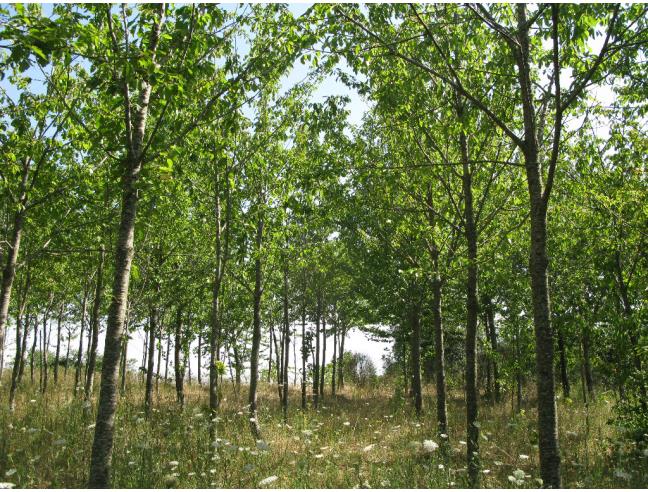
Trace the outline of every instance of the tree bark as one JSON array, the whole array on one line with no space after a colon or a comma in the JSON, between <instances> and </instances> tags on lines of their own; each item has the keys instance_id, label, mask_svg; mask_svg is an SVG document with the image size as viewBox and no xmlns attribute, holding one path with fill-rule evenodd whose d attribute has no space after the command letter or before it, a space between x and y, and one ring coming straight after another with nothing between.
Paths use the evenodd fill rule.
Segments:
<instances>
[{"instance_id":1,"label":"tree bark","mask_svg":"<svg viewBox=\"0 0 648 492\"><path fill-rule=\"evenodd\" d=\"M339 341L340 349L338 367L338 389L344 388L344 345L347 329L344 325L341 332L341 338Z\"/></svg>"},{"instance_id":2,"label":"tree bark","mask_svg":"<svg viewBox=\"0 0 648 492\"><path fill-rule=\"evenodd\" d=\"M421 334L420 325L420 307L416 302L412 302L410 314L410 327L411 331L410 335L411 347L411 367L412 395L417 418L420 418L422 414L422 399L421 376L420 365L421 361L420 354L420 338Z\"/></svg>"},{"instance_id":3,"label":"tree bark","mask_svg":"<svg viewBox=\"0 0 648 492\"><path fill-rule=\"evenodd\" d=\"M30 352L30 376L31 384L34 385L34 357L38 339L38 315L34 315L34 337L32 345Z\"/></svg>"},{"instance_id":4,"label":"tree bark","mask_svg":"<svg viewBox=\"0 0 648 492\"><path fill-rule=\"evenodd\" d=\"M543 191L537 137L536 118L533 91L531 80L529 27L526 15L526 5L518 4L516 8L518 28L516 32L518 47L513 50L518 68L518 81L520 88L524 127L523 151L530 204L530 256L529 263L536 349L537 396L540 469L544 487L561 488L560 463L560 455L558 442L554 368L554 337L552 329L548 279L547 230L547 203Z\"/></svg>"},{"instance_id":5,"label":"tree bark","mask_svg":"<svg viewBox=\"0 0 648 492\"><path fill-rule=\"evenodd\" d=\"M331 392L332 396L336 397L336 387L337 365L337 350L338 343L337 330L338 326L337 317L334 319L333 334L333 346L332 369L332 373ZM335 311L333 316L337 316Z\"/></svg>"},{"instance_id":6,"label":"tree bark","mask_svg":"<svg viewBox=\"0 0 648 492\"><path fill-rule=\"evenodd\" d=\"M306 409L307 397L307 390L306 367L306 362L308 354L307 348L305 344L306 340L306 332L305 328L306 322L306 314L305 303L302 307L302 329L301 333L302 339L301 344L302 342L301 353L302 357L301 392L301 407L304 411Z\"/></svg>"},{"instance_id":7,"label":"tree bark","mask_svg":"<svg viewBox=\"0 0 648 492\"><path fill-rule=\"evenodd\" d=\"M24 357L26 349L26 342L29 330L29 316L25 312L27 305L27 301L30 285L30 273L28 269L18 311L16 317L16 353L12 370L11 383L9 397L9 409L12 413L15 409L15 394L22 375L24 364Z\"/></svg>"},{"instance_id":8,"label":"tree bark","mask_svg":"<svg viewBox=\"0 0 648 492\"><path fill-rule=\"evenodd\" d=\"M98 342L100 309L102 300L103 284L103 273L105 258L105 250L103 244L100 247L99 262L97 272L97 279L95 287L95 293L93 301L90 327L92 334L92 339L90 348L88 354L87 370L85 388L85 400L88 401L93 393L94 379Z\"/></svg>"},{"instance_id":9,"label":"tree bark","mask_svg":"<svg viewBox=\"0 0 648 492\"><path fill-rule=\"evenodd\" d=\"M320 327L322 303L321 300L321 295L318 293L317 301L316 316L315 346L315 353L313 359L313 406L317 410L319 402L319 378L320 334Z\"/></svg>"},{"instance_id":10,"label":"tree bark","mask_svg":"<svg viewBox=\"0 0 648 492\"><path fill-rule=\"evenodd\" d=\"M488 334L493 355L492 361L493 373L494 393L495 401L499 402L501 398L501 395L499 379L499 370L496 357L498 352L497 336L494 318L494 310L491 299L489 297L486 304L486 317L488 325Z\"/></svg>"},{"instance_id":11,"label":"tree bark","mask_svg":"<svg viewBox=\"0 0 648 492\"><path fill-rule=\"evenodd\" d=\"M260 439L261 435L257 412L257 391L259 372L259 353L261 338L261 303L263 291L262 286L262 269L261 254L264 226L264 220L261 214L257 221L257 227L255 241L255 285L253 295L253 330L251 354L250 369L249 404L249 417L251 430L255 439ZM258 205L262 206L260 202Z\"/></svg>"},{"instance_id":12,"label":"tree bark","mask_svg":"<svg viewBox=\"0 0 648 492\"><path fill-rule=\"evenodd\" d=\"M563 334L561 326L557 329L558 333L558 340L559 356L560 368L561 380L563 391L564 397L569 398L570 396L570 384L568 376L565 343Z\"/></svg>"},{"instance_id":13,"label":"tree bark","mask_svg":"<svg viewBox=\"0 0 648 492\"><path fill-rule=\"evenodd\" d=\"M323 401L324 393L324 385L326 369L326 347L327 343L326 320L326 316L325 311L322 316L322 356L320 368L320 377L319 398Z\"/></svg>"},{"instance_id":14,"label":"tree bark","mask_svg":"<svg viewBox=\"0 0 648 492\"><path fill-rule=\"evenodd\" d=\"M181 350L182 344L182 325L183 307L178 306L176 314L174 349L174 368L175 378L176 400L182 409L184 406L184 367L183 367Z\"/></svg>"},{"instance_id":15,"label":"tree bark","mask_svg":"<svg viewBox=\"0 0 648 492\"><path fill-rule=\"evenodd\" d=\"M54 365L54 371L53 376L55 384L58 384L59 363L60 355L61 332L61 328L63 312L64 305L62 302L59 310L59 314L57 320L57 340L55 356Z\"/></svg>"},{"instance_id":16,"label":"tree bark","mask_svg":"<svg viewBox=\"0 0 648 492\"><path fill-rule=\"evenodd\" d=\"M282 406L284 423L287 423L288 415L288 373L290 338L289 314L288 283L288 268L285 264L283 275L283 325L284 330L283 339L284 344L283 347L284 358L283 365L283 385Z\"/></svg>"}]
</instances>

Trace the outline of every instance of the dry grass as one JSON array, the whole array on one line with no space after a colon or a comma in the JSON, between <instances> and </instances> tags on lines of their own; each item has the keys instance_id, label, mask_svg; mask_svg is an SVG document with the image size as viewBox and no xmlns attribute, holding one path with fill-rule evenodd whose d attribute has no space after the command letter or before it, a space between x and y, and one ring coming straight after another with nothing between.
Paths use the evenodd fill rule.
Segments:
<instances>
[{"instance_id":1,"label":"dry grass","mask_svg":"<svg viewBox=\"0 0 648 492\"><path fill-rule=\"evenodd\" d=\"M292 390L288 425L283 425L275 387L261 385L259 419L267 449L251 437L246 409L246 388L237 396L230 385L224 386L224 399L217 425L219 442L215 451L209 438L206 388L192 385L187 386L185 410L178 410L172 385L161 383L154 413L147 421L142 411L143 387L139 379L132 377L128 392L119 403L113 467L113 487L256 488L266 477L279 477L267 487L302 488L425 488L466 487L464 413L460 392L452 391L449 406L450 434L446 445L428 454L419 445L425 439L437 440L432 409L418 423L407 400L391 387L347 388L337 397L326 396L319 410L299 411L299 389ZM15 414L7 413L7 381L0 389L0 479L24 487L80 488L86 484L93 433L94 408L84 408L83 402L72 398L70 377L43 396L34 387L26 386L20 393ZM602 393L588 409L578 402L559 402L564 487L646 487L648 472L648 458L631 443L622 441L607 422L612 415L611 403ZM537 487L538 468L534 409L530 406L520 415L511 411L510 401L495 405L481 404L483 487ZM426 388L425 409L435 408L432 388ZM516 469L526 473L517 485L508 479Z\"/></svg>"}]
</instances>

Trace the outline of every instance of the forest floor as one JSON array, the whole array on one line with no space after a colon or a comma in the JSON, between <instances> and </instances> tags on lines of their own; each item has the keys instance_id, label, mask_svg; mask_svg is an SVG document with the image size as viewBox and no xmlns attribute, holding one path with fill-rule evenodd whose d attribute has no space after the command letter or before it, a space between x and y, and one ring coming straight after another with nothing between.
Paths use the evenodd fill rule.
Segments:
<instances>
[{"instance_id":1,"label":"forest floor","mask_svg":"<svg viewBox=\"0 0 648 492\"><path fill-rule=\"evenodd\" d=\"M184 488L354 488L440 488L467 487L464 411L461 390L452 390L448 409L450 430L447 443L430 452L421 444L425 440L441 441L436 437L433 387L425 387L424 416L418 423L407 399L392 387L346 388L336 398L326 395L318 411L301 412L299 387L291 388L288 425L283 424L276 388L263 383L259 396L259 416L264 442L257 443L251 436L246 408L246 386L236 395L228 382L224 386L224 397L218 424L218 445L214 454L208 428L208 388L187 384L185 411L178 411L173 384L161 382L150 419L143 418L143 384L133 375L126 395L119 400L113 463L113 488L179 487ZM8 390L6 373L0 393L0 482L10 482L21 488L84 488L89 467L95 417L93 409L72 398L71 377L50 388L45 396L29 384L20 391L14 415L7 411ZM607 421L613 416L611 395L600 393L587 409L580 401L559 400L559 428L562 457L563 486L573 488L648 487L648 456L631 442L622 439ZM519 414L512 410L510 401L493 405L483 401L480 411L483 487L518 488L538 488L539 472L535 442L535 411L531 403Z\"/></svg>"}]
</instances>

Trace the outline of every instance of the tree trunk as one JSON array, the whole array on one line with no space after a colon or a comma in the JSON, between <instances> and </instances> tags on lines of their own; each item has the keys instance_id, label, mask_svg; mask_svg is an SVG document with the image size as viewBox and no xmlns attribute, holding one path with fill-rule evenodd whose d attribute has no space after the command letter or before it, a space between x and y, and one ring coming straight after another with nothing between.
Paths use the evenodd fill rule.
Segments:
<instances>
[{"instance_id":1,"label":"tree trunk","mask_svg":"<svg viewBox=\"0 0 648 492\"><path fill-rule=\"evenodd\" d=\"M88 401L93 393L94 379L98 342L100 309L102 300L103 284L103 273L105 258L105 251L103 243L100 248L99 262L97 272L97 279L95 287L95 293L93 301L90 328L92 332L92 340L88 356L85 390L85 400Z\"/></svg>"},{"instance_id":2,"label":"tree trunk","mask_svg":"<svg viewBox=\"0 0 648 492\"><path fill-rule=\"evenodd\" d=\"M417 418L420 418L422 414L422 396L420 362L420 338L421 334L420 325L420 307L416 302L412 301L410 316L410 326L411 332L410 336L411 346L411 367L412 395Z\"/></svg>"},{"instance_id":3,"label":"tree trunk","mask_svg":"<svg viewBox=\"0 0 648 492\"><path fill-rule=\"evenodd\" d=\"M269 332L269 349L268 364L267 383L270 384L272 379L272 358L273 352L274 332L271 326L271 328Z\"/></svg>"},{"instance_id":4,"label":"tree trunk","mask_svg":"<svg viewBox=\"0 0 648 492\"><path fill-rule=\"evenodd\" d=\"M499 402L501 398L499 378L499 370L497 362L497 357L498 349L496 329L494 319L494 311L491 299L487 299L486 311L486 315L488 326L488 334L490 341L491 349L493 356L492 361L493 373L494 391L495 401Z\"/></svg>"},{"instance_id":5,"label":"tree trunk","mask_svg":"<svg viewBox=\"0 0 648 492\"><path fill-rule=\"evenodd\" d=\"M341 332L341 337L339 341L340 349L338 367L338 389L344 388L344 343L345 341L347 328L344 325Z\"/></svg>"},{"instance_id":6,"label":"tree trunk","mask_svg":"<svg viewBox=\"0 0 648 492\"><path fill-rule=\"evenodd\" d=\"M162 352L163 352L162 347L162 326L159 327L158 334L158 353L157 366L155 383L156 389L156 396L159 400L159 385L161 374Z\"/></svg>"},{"instance_id":7,"label":"tree trunk","mask_svg":"<svg viewBox=\"0 0 648 492\"><path fill-rule=\"evenodd\" d=\"M318 293L316 315L315 347L315 353L313 359L313 406L317 410L319 402L319 384L320 338L321 306L321 297Z\"/></svg>"},{"instance_id":8,"label":"tree trunk","mask_svg":"<svg viewBox=\"0 0 648 492\"><path fill-rule=\"evenodd\" d=\"M170 351L171 335L170 330L167 334L167 343L165 355L165 374L164 378L165 382L168 382L168 374L169 366L170 358L169 360L170 355Z\"/></svg>"},{"instance_id":9,"label":"tree trunk","mask_svg":"<svg viewBox=\"0 0 648 492\"><path fill-rule=\"evenodd\" d=\"M202 365L202 336L200 332L198 335L198 341L197 362L197 373L198 383L201 387L202 383L202 377L201 373Z\"/></svg>"},{"instance_id":10,"label":"tree trunk","mask_svg":"<svg viewBox=\"0 0 648 492\"><path fill-rule=\"evenodd\" d=\"M126 394L126 379L128 368L128 350L129 336L127 330L123 337L123 350L122 359L121 376L120 393L122 396Z\"/></svg>"},{"instance_id":11,"label":"tree trunk","mask_svg":"<svg viewBox=\"0 0 648 492\"><path fill-rule=\"evenodd\" d=\"M333 329L333 346L332 369L332 373L331 392L332 396L336 397L336 386L337 364L337 348L338 344L337 331L337 318L335 318Z\"/></svg>"},{"instance_id":12,"label":"tree trunk","mask_svg":"<svg viewBox=\"0 0 648 492\"><path fill-rule=\"evenodd\" d=\"M31 384L34 385L34 357L38 339L38 315L34 315L34 337L32 345L30 352L30 376Z\"/></svg>"},{"instance_id":13,"label":"tree trunk","mask_svg":"<svg viewBox=\"0 0 648 492\"><path fill-rule=\"evenodd\" d=\"M26 347L26 343L29 330L29 316L25 314L31 278L29 269L28 269L16 317L16 353L12 370L11 383L9 397L9 409L12 413L15 408L15 393L20 382L24 366L24 362Z\"/></svg>"},{"instance_id":14,"label":"tree trunk","mask_svg":"<svg viewBox=\"0 0 648 492\"><path fill-rule=\"evenodd\" d=\"M587 391L587 392L591 400L594 394L594 385L591 364L591 342L589 325L584 321L582 333L582 337L583 367Z\"/></svg>"},{"instance_id":15,"label":"tree trunk","mask_svg":"<svg viewBox=\"0 0 648 492\"><path fill-rule=\"evenodd\" d=\"M61 303L57 320L57 339L55 356L54 365L54 373L53 375L55 385L58 383L58 378L60 354L61 332L61 326L62 322L63 310L64 305Z\"/></svg>"},{"instance_id":16,"label":"tree trunk","mask_svg":"<svg viewBox=\"0 0 648 492\"><path fill-rule=\"evenodd\" d=\"M301 382L301 409L306 410L307 394L306 360L308 355L307 348L305 344L306 338L306 332L305 328L306 322L306 315L305 304L302 307L302 329L301 334L302 342L301 351L302 359Z\"/></svg>"},{"instance_id":17,"label":"tree trunk","mask_svg":"<svg viewBox=\"0 0 648 492\"><path fill-rule=\"evenodd\" d=\"M127 131L130 135L122 180L122 203L120 223L115 253L113 287L106 331L101 386L90 468L89 488L109 488L114 434L114 418L117 402L118 367L120 355L121 341L128 300L128 292L131 268L134 251L134 234L139 196L137 187L137 183L142 167L142 154L152 86L145 77L141 82L138 109L134 115L132 128L129 127L130 117L126 117ZM151 54L151 60L154 66L156 61L156 52L164 19L165 5L161 3L158 7L157 18L152 27L148 49ZM130 115L130 108L125 105L126 113Z\"/></svg>"},{"instance_id":18,"label":"tree trunk","mask_svg":"<svg viewBox=\"0 0 648 492\"><path fill-rule=\"evenodd\" d=\"M516 32L518 46L516 50L516 58L524 124L524 134L523 151L530 204L530 250L529 269L530 273L536 347L537 396L540 469L544 487L561 488L560 465L560 455L558 442L554 368L554 337L552 332L548 277L547 234L547 203L543 193L537 137L536 118L531 80L529 27L526 15L526 5L518 4L516 8L518 28Z\"/></svg>"},{"instance_id":19,"label":"tree trunk","mask_svg":"<svg viewBox=\"0 0 648 492\"><path fill-rule=\"evenodd\" d=\"M562 330L562 327L559 327L557 331L558 331L558 340L559 356L560 368L561 380L563 391L564 397L569 398L570 396L570 384L568 376L566 356L566 351L564 338Z\"/></svg>"},{"instance_id":20,"label":"tree trunk","mask_svg":"<svg viewBox=\"0 0 648 492\"><path fill-rule=\"evenodd\" d=\"M253 295L253 329L250 368L249 403L249 417L251 430L254 438L261 439L260 427L258 422L257 407L257 391L259 372L259 353L261 338L261 303L263 291L262 286L262 272L261 251L263 236L264 224L264 220L262 216L258 218L255 242L255 285Z\"/></svg>"},{"instance_id":21,"label":"tree trunk","mask_svg":"<svg viewBox=\"0 0 648 492\"><path fill-rule=\"evenodd\" d=\"M2 275L2 280L0 286L0 358L4 359L4 353L5 337L8 321L8 315L11 298L11 293L16 271L16 267L24 224L24 206L26 199L25 187L27 182L28 164L24 170L21 188L22 189L20 201L22 206L15 214L11 242L6 253L5 265Z\"/></svg>"},{"instance_id":22,"label":"tree trunk","mask_svg":"<svg viewBox=\"0 0 648 492\"><path fill-rule=\"evenodd\" d=\"M182 362L182 356L181 352L182 342L182 324L183 308L178 306L176 315L174 349L174 371L175 377L176 399L182 409L184 406L184 368Z\"/></svg>"},{"instance_id":23,"label":"tree trunk","mask_svg":"<svg viewBox=\"0 0 648 492\"><path fill-rule=\"evenodd\" d=\"M326 320L326 316L327 315L323 314L322 319L322 361L320 367L320 385L319 394L321 401L324 396L324 387L326 368L326 349L327 343Z\"/></svg>"},{"instance_id":24,"label":"tree trunk","mask_svg":"<svg viewBox=\"0 0 648 492\"><path fill-rule=\"evenodd\" d=\"M283 364L283 385L282 406L284 423L287 423L288 415L288 372L290 340L289 311L288 302L289 304L288 293L288 267L284 265L283 280L283 323L284 327L283 342L283 351L284 355Z\"/></svg>"}]
</instances>

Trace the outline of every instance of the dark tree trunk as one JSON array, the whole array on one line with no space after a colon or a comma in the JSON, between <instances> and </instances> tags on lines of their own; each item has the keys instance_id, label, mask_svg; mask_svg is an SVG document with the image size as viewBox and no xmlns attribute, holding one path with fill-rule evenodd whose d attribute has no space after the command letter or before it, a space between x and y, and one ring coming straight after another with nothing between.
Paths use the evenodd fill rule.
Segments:
<instances>
[{"instance_id":1,"label":"dark tree trunk","mask_svg":"<svg viewBox=\"0 0 648 492\"><path fill-rule=\"evenodd\" d=\"M57 320L57 339L55 356L54 365L54 371L53 375L54 383L57 384L58 382L59 365L60 355L61 333L61 328L63 312L63 303L62 303L59 310L59 314Z\"/></svg>"},{"instance_id":2,"label":"dark tree trunk","mask_svg":"<svg viewBox=\"0 0 648 492\"><path fill-rule=\"evenodd\" d=\"M543 191L537 136L536 117L531 79L529 26L526 18L527 6L519 3L516 7L518 28L516 34L518 47L513 48L517 64L524 125L523 151L530 204L530 249L529 270L530 274L536 348L537 396L540 473L544 487L561 488L560 465L560 455L558 442L554 368L554 337L552 329L548 279L547 230L547 197Z\"/></svg>"},{"instance_id":3,"label":"dark tree trunk","mask_svg":"<svg viewBox=\"0 0 648 492\"><path fill-rule=\"evenodd\" d=\"M316 317L315 346L315 353L313 359L313 404L315 409L318 409L319 399L319 378L320 344L320 328L322 304L320 295L318 294L317 302Z\"/></svg>"},{"instance_id":4,"label":"dark tree trunk","mask_svg":"<svg viewBox=\"0 0 648 492\"><path fill-rule=\"evenodd\" d=\"M162 347L162 326L160 326L158 332L158 351L157 366L155 382L156 390L156 396L159 400L159 385L161 374L162 352L163 352Z\"/></svg>"},{"instance_id":5,"label":"dark tree trunk","mask_svg":"<svg viewBox=\"0 0 648 492\"><path fill-rule=\"evenodd\" d=\"M122 357L121 378L120 391L121 395L126 395L126 379L128 368L128 349L129 337L127 329L123 337L123 352Z\"/></svg>"},{"instance_id":6,"label":"dark tree trunk","mask_svg":"<svg viewBox=\"0 0 648 492\"><path fill-rule=\"evenodd\" d=\"M27 305L27 300L30 287L30 282L31 278L29 269L28 268L16 318L16 353L12 370L9 398L9 409L12 413L15 408L15 394L21 379L24 368L24 362L26 349L26 345L29 329L29 316L25 313Z\"/></svg>"},{"instance_id":7,"label":"dark tree trunk","mask_svg":"<svg viewBox=\"0 0 648 492\"><path fill-rule=\"evenodd\" d=\"M590 398L594 395L594 384L591 365L591 341L589 325L585 322L583 327L582 336L583 367L587 391Z\"/></svg>"},{"instance_id":8,"label":"dark tree trunk","mask_svg":"<svg viewBox=\"0 0 648 492\"><path fill-rule=\"evenodd\" d=\"M171 335L170 330L167 334L167 343L165 355L165 374L164 378L165 382L168 382L168 374L170 358L170 351Z\"/></svg>"},{"instance_id":9,"label":"dark tree trunk","mask_svg":"<svg viewBox=\"0 0 648 492\"><path fill-rule=\"evenodd\" d=\"M420 353L420 338L421 334L420 325L420 306L414 302L411 307L410 318L410 326L411 332L410 336L411 348L411 367L412 395L417 418L420 418L422 413L422 399L421 376L420 366L421 362Z\"/></svg>"},{"instance_id":10,"label":"dark tree trunk","mask_svg":"<svg viewBox=\"0 0 648 492\"><path fill-rule=\"evenodd\" d=\"M202 377L201 372L202 366L201 368L202 362L202 337L200 333L198 335L197 364L197 376L198 384L202 386Z\"/></svg>"},{"instance_id":11,"label":"dark tree trunk","mask_svg":"<svg viewBox=\"0 0 648 492\"><path fill-rule=\"evenodd\" d=\"M347 328L343 326L341 333L341 337L339 341L340 349L338 367L338 389L344 388L344 343L345 341Z\"/></svg>"},{"instance_id":12,"label":"dark tree trunk","mask_svg":"<svg viewBox=\"0 0 648 492\"><path fill-rule=\"evenodd\" d=\"M262 273L261 250L263 237L264 223L263 216L258 217L255 241L255 285L253 295L253 330L251 354L250 369L249 404L249 415L251 431L255 439L261 439L260 427L258 422L257 405L257 390L259 374L259 354L261 338L261 303L263 291L262 286Z\"/></svg>"},{"instance_id":13,"label":"dark tree trunk","mask_svg":"<svg viewBox=\"0 0 648 492\"><path fill-rule=\"evenodd\" d=\"M158 325L158 312L156 307L150 307L149 326L148 358L146 370L145 398L144 401L145 413L149 416L152 406L152 401L153 381L155 365L155 342L157 334Z\"/></svg>"},{"instance_id":14,"label":"dark tree trunk","mask_svg":"<svg viewBox=\"0 0 648 492\"><path fill-rule=\"evenodd\" d=\"M460 144L463 170L462 179L462 186L464 201L464 231L467 243L468 255L466 293L466 331L465 346L466 366L465 375L467 442L467 456L469 481L471 487L476 488L480 486L479 432L478 421L478 396L476 366L476 351L477 329L479 309L478 300L478 262L477 230L475 222L473 207L472 174L470 167L468 144L466 136L463 129L460 134ZM457 115L459 120L463 120L463 102L457 101Z\"/></svg>"},{"instance_id":15,"label":"dark tree trunk","mask_svg":"<svg viewBox=\"0 0 648 492\"><path fill-rule=\"evenodd\" d=\"M183 367L181 350L182 344L182 325L183 307L178 306L176 315L174 349L174 365L175 377L176 399L182 409L184 406L184 367Z\"/></svg>"},{"instance_id":16,"label":"dark tree trunk","mask_svg":"<svg viewBox=\"0 0 648 492\"><path fill-rule=\"evenodd\" d=\"M284 356L283 363L283 385L282 406L284 422L286 423L288 418L288 372L290 340L290 330L288 288L288 267L284 265L283 280L283 327L284 331L283 336L283 352Z\"/></svg>"},{"instance_id":17,"label":"dark tree trunk","mask_svg":"<svg viewBox=\"0 0 648 492\"><path fill-rule=\"evenodd\" d=\"M492 303L490 299L487 299L486 312L487 328L491 349L493 356L492 360L494 391L495 401L499 403L501 396L499 378L499 370L497 362L497 357L498 349L496 329L494 319L494 311Z\"/></svg>"},{"instance_id":18,"label":"dark tree trunk","mask_svg":"<svg viewBox=\"0 0 648 492\"><path fill-rule=\"evenodd\" d=\"M85 400L89 400L93 392L95 370L99 331L99 319L103 288L103 273L105 257L105 252L104 247L102 244L100 248L99 262L97 272L97 279L95 287L95 293L93 301L90 328L92 332L92 342L88 354L88 358L85 389Z\"/></svg>"},{"instance_id":19,"label":"dark tree trunk","mask_svg":"<svg viewBox=\"0 0 648 492\"><path fill-rule=\"evenodd\" d=\"M326 351L327 341L326 322L326 318L325 313L322 317L322 356L320 368L320 383L319 394L321 400L324 396L324 385L326 369Z\"/></svg>"},{"instance_id":20,"label":"dark tree trunk","mask_svg":"<svg viewBox=\"0 0 648 492\"><path fill-rule=\"evenodd\" d=\"M337 318L335 318L333 329L333 346L332 369L332 373L331 392L332 396L336 396L336 386L337 364L337 348L338 344L337 329ZM336 313L333 314L336 316Z\"/></svg>"},{"instance_id":21,"label":"dark tree trunk","mask_svg":"<svg viewBox=\"0 0 648 492\"><path fill-rule=\"evenodd\" d=\"M64 378L67 379L67 375L69 364L70 355L71 339L71 332L69 327L68 329L67 338L66 359L65 357L64 368Z\"/></svg>"},{"instance_id":22,"label":"dark tree trunk","mask_svg":"<svg viewBox=\"0 0 648 492\"><path fill-rule=\"evenodd\" d=\"M558 333L558 340L559 356L560 368L561 380L563 391L564 397L569 398L570 396L570 384L568 376L568 372L566 356L566 350L564 338L561 326L557 329Z\"/></svg>"},{"instance_id":23,"label":"dark tree trunk","mask_svg":"<svg viewBox=\"0 0 648 492\"><path fill-rule=\"evenodd\" d=\"M38 315L34 315L34 336L32 346L30 352L30 376L31 384L34 385L34 357L38 339Z\"/></svg>"},{"instance_id":24,"label":"dark tree trunk","mask_svg":"<svg viewBox=\"0 0 648 492\"><path fill-rule=\"evenodd\" d=\"M301 407L304 411L306 409L307 393L307 383L306 368L306 364L308 353L307 348L305 344L306 338L306 332L305 328L306 322L306 313L305 304L302 307L302 329L301 333L302 341L301 353L302 357L301 384Z\"/></svg>"}]
</instances>

